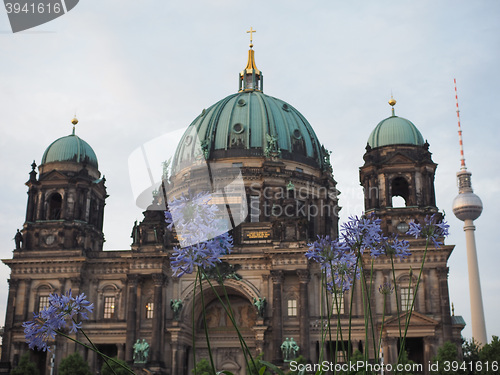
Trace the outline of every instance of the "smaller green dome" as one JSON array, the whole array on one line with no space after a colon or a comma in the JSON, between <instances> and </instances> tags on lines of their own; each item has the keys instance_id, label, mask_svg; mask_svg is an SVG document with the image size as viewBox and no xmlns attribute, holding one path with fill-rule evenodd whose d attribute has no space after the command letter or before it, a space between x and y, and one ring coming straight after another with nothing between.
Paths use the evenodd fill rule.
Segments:
<instances>
[{"instance_id":1,"label":"smaller green dome","mask_svg":"<svg viewBox=\"0 0 500 375\"><path fill-rule=\"evenodd\" d=\"M412 122L404 118L393 115L390 117L383 120L377 125L368 138L368 145L373 148L390 145L406 144L419 146L424 145L424 140L421 133Z\"/></svg>"},{"instance_id":2,"label":"smaller green dome","mask_svg":"<svg viewBox=\"0 0 500 375\"><path fill-rule=\"evenodd\" d=\"M66 162L85 163L98 169L98 161L95 153L89 144L74 134L72 134L58 139L48 146L43 155L41 163L42 165L53 162Z\"/></svg>"}]
</instances>

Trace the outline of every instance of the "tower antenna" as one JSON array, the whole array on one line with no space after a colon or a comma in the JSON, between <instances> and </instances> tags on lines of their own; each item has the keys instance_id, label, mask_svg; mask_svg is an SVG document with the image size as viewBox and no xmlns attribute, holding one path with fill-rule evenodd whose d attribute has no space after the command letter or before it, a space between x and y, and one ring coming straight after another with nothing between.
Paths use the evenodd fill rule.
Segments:
<instances>
[{"instance_id":1,"label":"tower antenna","mask_svg":"<svg viewBox=\"0 0 500 375\"><path fill-rule=\"evenodd\" d=\"M456 109L458 124L458 132L459 138L460 152L461 170L467 170L465 162L464 151L463 146L462 131L461 126L460 115L458 99L457 87L456 83L456 79L454 78L455 95L456 103Z\"/></svg>"}]
</instances>

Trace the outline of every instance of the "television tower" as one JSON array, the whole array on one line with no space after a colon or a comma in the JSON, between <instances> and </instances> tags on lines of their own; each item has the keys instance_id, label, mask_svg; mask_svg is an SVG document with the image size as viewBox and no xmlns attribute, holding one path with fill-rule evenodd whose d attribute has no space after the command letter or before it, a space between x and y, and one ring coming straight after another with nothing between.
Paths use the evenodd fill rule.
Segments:
<instances>
[{"instance_id":1,"label":"television tower","mask_svg":"<svg viewBox=\"0 0 500 375\"><path fill-rule=\"evenodd\" d=\"M458 97L456 83L456 79L454 79L455 86L456 108L458 123L458 130L461 160L461 167L459 172L457 172L457 178L459 193L453 202L453 212L458 219L464 222L468 268L472 327L472 333L473 337L481 346L487 343L487 337L485 323L479 272L476 246L475 239L475 227L473 221L481 215L483 207L481 200L473 191L471 183L471 174L466 167L463 148L462 134L458 102Z\"/></svg>"}]
</instances>

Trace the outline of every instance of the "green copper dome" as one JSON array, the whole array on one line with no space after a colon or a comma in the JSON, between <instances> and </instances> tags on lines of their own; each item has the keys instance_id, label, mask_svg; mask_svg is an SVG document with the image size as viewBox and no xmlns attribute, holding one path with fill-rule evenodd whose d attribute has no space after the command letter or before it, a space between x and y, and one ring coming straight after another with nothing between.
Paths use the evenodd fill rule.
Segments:
<instances>
[{"instance_id":1,"label":"green copper dome","mask_svg":"<svg viewBox=\"0 0 500 375\"><path fill-rule=\"evenodd\" d=\"M53 162L66 162L85 163L98 169L98 162L95 153L89 144L74 134L73 134L60 138L53 142L44 152L41 163L42 165Z\"/></svg>"},{"instance_id":2,"label":"green copper dome","mask_svg":"<svg viewBox=\"0 0 500 375\"><path fill-rule=\"evenodd\" d=\"M381 121L375 128L370 135L368 141L369 146L373 148L390 145L406 144L419 146L424 145L424 140L420 132L412 122L404 118L396 116L394 110L394 106L397 102L391 96L389 103L392 107L392 116Z\"/></svg>"},{"instance_id":3,"label":"green copper dome","mask_svg":"<svg viewBox=\"0 0 500 375\"><path fill-rule=\"evenodd\" d=\"M199 152L200 145L207 159L211 160L226 158L269 156L271 152L277 158L292 160L320 168L324 167L325 159L323 150L312 127L300 112L284 101L264 94L257 90L243 90L221 100L202 112L190 125L183 136L176 151L173 162L173 172L175 173L193 160ZM192 142L196 135L200 142Z\"/></svg>"}]
</instances>

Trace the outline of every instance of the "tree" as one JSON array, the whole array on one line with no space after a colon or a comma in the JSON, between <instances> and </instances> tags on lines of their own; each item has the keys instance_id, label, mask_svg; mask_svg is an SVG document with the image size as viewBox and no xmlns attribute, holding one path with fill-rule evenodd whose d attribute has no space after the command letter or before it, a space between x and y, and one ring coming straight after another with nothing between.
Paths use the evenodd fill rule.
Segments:
<instances>
[{"instance_id":1,"label":"tree","mask_svg":"<svg viewBox=\"0 0 500 375\"><path fill-rule=\"evenodd\" d=\"M463 362L459 360L457 346L451 342L447 340L442 346L438 348L437 356L433 358L433 362L438 364L438 370L433 372L433 374L444 375L451 375L464 374L463 368L466 366L460 366ZM458 364L458 369L454 369L449 366L446 368L446 363L454 363Z\"/></svg>"},{"instance_id":2,"label":"tree","mask_svg":"<svg viewBox=\"0 0 500 375\"><path fill-rule=\"evenodd\" d=\"M26 351L21 357L17 367L13 369L10 373L12 375L39 375L39 371L35 363L31 361L30 360L30 353Z\"/></svg>"},{"instance_id":3,"label":"tree","mask_svg":"<svg viewBox=\"0 0 500 375\"><path fill-rule=\"evenodd\" d=\"M493 336L491 342L484 345L479 353L479 363L483 366L480 370L476 365L477 373L482 374L500 374L499 366L500 368L500 341L498 336ZM496 361L496 370L492 367L492 363ZM486 367L488 363L488 368Z\"/></svg>"},{"instance_id":4,"label":"tree","mask_svg":"<svg viewBox=\"0 0 500 375\"><path fill-rule=\"evenodd\" d=\"M130 369L128 370L132 371L125 361L124 361L120 359L114 358L114 360L119 363L116 363L108 359L107 362L109 366L104 362L101 369L101 375L129 375L132 373L128 371L125 369Z\"/></svg>"},{"instance_id":5,"label":"tree","mask_svg":"<svg viewBox=\"0 0 500 375\"><path fill-rule=\"evenodd\" d=\"M409 360L407 350L403 351L399 360L398 363L393 365L393 368L398 368L395 366L399 365L401 369L400 371L394 371L394 375L412 375L414 374L407 369L414 369L416 364L413 360Z\"/></svg>"},{"instance_id":6,"label":"tree","mask_svg":"<svg viewBox=\"0 0 500 375\"><path fill-rule=\"evenodd\" d=\"M202 359L196 364L195 369L192 370L192 373L198 375L214 375L214 372L210 363L205 357L204 359ZM106 374L101 374L104 375Z\"/></svg>"},{"instance_id":7,"label":"tree","mask_svg":"<svg viewBox=\"0 0 500 375\"><path fill-rule=\"evenodd\" d=\"M88 364L82 357L78 352L76 352L61 360L58 370L58 375L92 375Z\"/></svg>"},{"instance_id":8,"label":"tree","mask_svg":"<svg viewBox=\"0 0 500 375\"><path fill-rule=\"evenodd\" d=\"M464 374L471 375L477 374L474 370L477 362L481 359L479 357L480 348L477 342L473 339L469 340L471 341L465 340L462 345L463 357L466 369Z\"/></svg>"}]
</instances>

